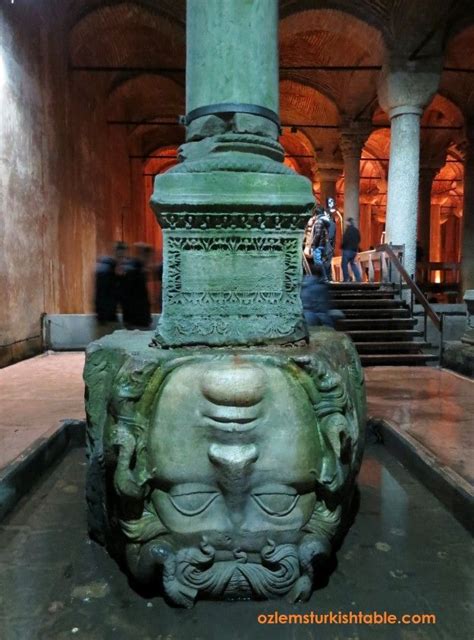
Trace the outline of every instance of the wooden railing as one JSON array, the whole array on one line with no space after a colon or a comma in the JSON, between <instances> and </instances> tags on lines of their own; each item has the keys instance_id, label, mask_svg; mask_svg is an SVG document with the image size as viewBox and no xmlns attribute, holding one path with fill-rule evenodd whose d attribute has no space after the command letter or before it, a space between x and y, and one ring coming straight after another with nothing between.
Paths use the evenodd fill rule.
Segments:
<instances>
[{"instance_id":1,"label":"wooden railing","mask_svg":"<svg viewBox=\"0 0 474 640\"><path fill-rule=\"evenodd\" d=\"M356 261L360 267L363 279L369 282L387 282L391 281L391 270L390 261L386 253L383 249L386 245L379 245L374 249L357 253ZM333 258L332 265L332 271L333 281L343 281L342 266L342 256ZM393 245L392 248L403 262L403 251L404 247L400 245Z\"/></svg>"},{"instance_id":2,"label":"wooden railing","mask_svg":"<svg viewBox=\"0 0 474 640\"><path fill-rule=\"evenodd\" d=\"M431 285L439 284L440 285L447 284L456 285L460 283L460 274L461 264L458 262L422 262L417 264L417 279L424 284Z\"/></svg>"},{"instance_id":3,"label":"wooden railing","mask_svg":"<svg viewBox=\"0 0 474 640\"><path fill-rule=\"evenodd\" d=\"M376 249L384 251L393 266L397 271L411 292L416 301L421 305L424 310L426 315L430 318L438 331L442 332L442 317L438 316L431 306L424 294L410 276L404 267L393 249L392 245L384 244Z\"/></svg>"}]
</instances>

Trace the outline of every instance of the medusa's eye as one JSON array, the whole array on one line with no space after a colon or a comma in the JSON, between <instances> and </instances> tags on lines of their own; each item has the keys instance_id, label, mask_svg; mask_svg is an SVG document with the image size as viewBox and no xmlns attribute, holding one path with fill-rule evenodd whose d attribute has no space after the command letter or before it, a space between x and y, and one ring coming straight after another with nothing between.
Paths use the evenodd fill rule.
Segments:
<instances>
[{"instance_id":1,"label":"medusa's eye","mask_svg":"<svg viewBox=\"0 0 474 640\"><path fill-rule=\"evenodd\" d=\"M192 484L183 484L175 487L170 491L169 496L170 501L176 510L187 516L195 516L205 511L220 494L215 488L206 485Z\"/></svg>"},{"instance_id":2,"label":"medusa's eye","mask_svg":"<svg viewBox=\"0 0 474 640\"><path fill-rule=\"evenodd\" d=\"M290 514L294 509L297 503L299 496L293 488L285 485L267 485L257 489L252 493L252 497L259 507L268 514L273 516L282 517Z\"/></svg>"}]
</instances>

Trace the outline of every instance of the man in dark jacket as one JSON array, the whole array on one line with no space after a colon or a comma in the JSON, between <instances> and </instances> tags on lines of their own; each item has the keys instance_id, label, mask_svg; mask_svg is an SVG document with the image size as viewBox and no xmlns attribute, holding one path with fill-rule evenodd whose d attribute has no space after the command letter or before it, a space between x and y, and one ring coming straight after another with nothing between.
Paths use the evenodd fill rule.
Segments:
<instances>
[{"instance_id":1,"label":"man in dark jacket","mask_svg":"<svg viewBox=\"0 0 474 640\"><path fill-rule=\"evenodd\" d=\"M360 242L360 235L359 230L355 227L353 218L349 218L344 233L342 241L342 269L344 282L350 282L351 280L348 267L351 266L352 272L355 279L358 283L362 281L360 270L355 260Z\"/></svg>"}]
</instances>

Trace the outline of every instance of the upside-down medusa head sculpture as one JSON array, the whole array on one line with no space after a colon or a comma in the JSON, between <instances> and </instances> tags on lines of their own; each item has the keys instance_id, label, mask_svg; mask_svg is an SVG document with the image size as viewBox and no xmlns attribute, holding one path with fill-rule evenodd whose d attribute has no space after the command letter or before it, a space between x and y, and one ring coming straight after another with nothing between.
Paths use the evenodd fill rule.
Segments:
<instances>
[{"instance_id":1,"label":"upside-down medusa head sculpture","mask_svg":"<svg viewBox=\"0 0 474 640\"><path fill-rule=\"evenodd\" d=\"M88 402L90 433L93 483L89 483L90 526L114 553L122 554L134 579L157 586L175 604L191 607L198 596L225 599L273 598L287 595L292 602L309 598L315 578L348 524L363 444L360 426L364 424L365 401L361 370L349 341L330 331L323 331L318 355L272 353L221 355L175 357L161 362L140 357L114 362L114 384L108 387L108 416L96 411L95 396L107 392L100 383L101 367L94 368L94 355L90 357ZM329 362L335 358L346 365L340 374ZM103 448L97 446L101 429Z\"/></svg>"}]
</instances>

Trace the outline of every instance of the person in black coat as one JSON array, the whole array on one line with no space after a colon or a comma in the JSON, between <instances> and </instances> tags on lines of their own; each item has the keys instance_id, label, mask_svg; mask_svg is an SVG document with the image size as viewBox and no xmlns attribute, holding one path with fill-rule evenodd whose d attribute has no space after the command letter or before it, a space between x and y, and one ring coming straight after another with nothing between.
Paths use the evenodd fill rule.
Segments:
<instances>
[{"instance_id":1,"label":"person in black coat","mask_svg":"<svg viewBox=\"0 0 474 640\"><path fill-rule=\"evenodd\" d=\"M324 325L334 327L334 322L329 312L331 308L329 290L323 265L319 263L310 263L311 274L304 275L301 290L301 297L303 305L303 310L306 322L309 326Z\"/></svg>"},{"instance_id":2,"label":"person in black coat","mask_svg":"<svg viewBox=\"0 0 474 640\"><path fill-rule=\"evenodd\" d=\"M121 242L117 242L114 247L114 256L102 256L98 258L95 273L95 291L94 304L97 321L101 325L105 325L118 322L117 312L117 308L120 301L120 295L117 271L117 265L124 260L127 249L127 245Z\"/></svg>"},{"instance_id":3,"label":"person in black coat","mask_svg":"<svg viewBox=\"0 0 474 640\"><path fill-rule=\"evenodd\" d=\"M147 283L147 270L149 255L150 255L149 246L138 243L135 246L136 255L127 259L124 264L121 288L121 301L123 312L123 323L127 329L148 329L152 321L150 304Z\"/></svg>"}]
</instances>

